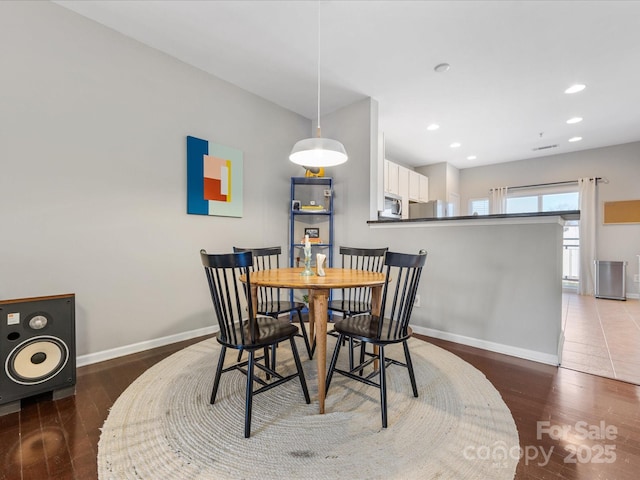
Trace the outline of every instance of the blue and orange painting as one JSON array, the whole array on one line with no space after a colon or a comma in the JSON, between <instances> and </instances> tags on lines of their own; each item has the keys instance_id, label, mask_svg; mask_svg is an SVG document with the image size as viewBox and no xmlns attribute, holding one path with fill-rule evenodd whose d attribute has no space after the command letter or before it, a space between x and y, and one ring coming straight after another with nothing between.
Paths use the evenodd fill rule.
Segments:
<instances>
[{"instance_id":1,"label":"blue and orange painting","mask_svg":"<svg viewBox=\"0 0 640 480\"><path fill-rule=\"evenodd\" d=\"M242 151L187 135L187 213L189 214L242 217L243 211L243 156Z\"/></svg>"}]
</instances>

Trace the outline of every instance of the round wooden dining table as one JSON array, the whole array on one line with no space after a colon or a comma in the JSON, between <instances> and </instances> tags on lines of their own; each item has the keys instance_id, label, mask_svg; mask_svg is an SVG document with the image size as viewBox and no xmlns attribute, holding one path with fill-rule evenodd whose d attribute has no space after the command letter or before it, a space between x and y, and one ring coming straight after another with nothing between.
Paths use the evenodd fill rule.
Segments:
<instances>
[{"instance_id":1,"label":"round wooden dining table","mask_svg":"<svg viewBox=\"0 0 640 480\"><path fill-rule=\"evenodd\" d=\"M315 274L311 276L301 275L303 268L279 268L251 272L250 277L251 296L253 304L253 311L257 311L257 287L270 287L300 289L308 289L309 303L309 323L310 341L316 340L316 357L318 376L318 391L319 413L323 414L324 410L326 386L326 348L328 313L328 301L330 289L365 287L371 287L372 313L376 315L380 313L382 287L386 281L384 273L338 268L324 268L325 276L319 276ZM246 278L242 275L241 280L246 282Z\"/></svg>"}]
</instances>

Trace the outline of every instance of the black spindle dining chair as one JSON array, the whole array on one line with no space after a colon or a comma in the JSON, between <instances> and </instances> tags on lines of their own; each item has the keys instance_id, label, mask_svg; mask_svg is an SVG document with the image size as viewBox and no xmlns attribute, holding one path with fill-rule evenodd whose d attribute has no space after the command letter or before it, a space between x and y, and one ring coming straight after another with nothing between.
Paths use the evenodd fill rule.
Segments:
<instances>
[{"instance_id":1,"label":"black spindle dining chair","mask_svg":"<svg viewBox=\"0 0 640 480\"><path fill-rule=\"evenodd\" d=\"M222 373L237 370L246 375L245 418L244 436L249 439L251 431L251 416L254 396L297 377L301 384L306 403L311 403L294 337L299 329L295 325L268 317L258 322L253 310L250 278L252 263L252 254L248 252L214 255L201 250L201 260L205 270L214 309L220 329L216 337L222 347L216 370L210 402L214 405ZM297 372L284 376L277 372L275 365L269 365L269 349L275 349L277 344L289 340ZM229 348L248 352L248 360L224 367L226 353ZM240 274L246 274L245 289L239 283ZM257 375L256 368L265 373L265 379ZM256 351L264 350L263 356L256 356ZM254 388L254 383L260 384L258 388Z\"/></svg>"},{"instance_id":2,"label":"black spindle dining chair","mask_svg":"<svg viewBox=\"0 0 640 480\"><path fill-rule=\"evenodd\" d=\"M339 250L341 258L341 267L347 269L364 270L374 272L382 272L386 252L388 251L388 247L378 248L362 248L341 246ZM356 288L345 288L341 289L341 299L329 301L328 308L329 311L340 312L344 318L359 314L371 312L371 287L358 287ZM349 360L350 369L353 367L354 340L350 338ZM337 336L335 331L330 334Z\"/></svg>"},{"instance_id":3,"label":"black spindle dining chair","mask_svg":"<svg viewBox=\"0 0 640 480\"><path fill-rule=\"evenodd\" d=\"M302 311L305 307L304 303L298 302L292 302L282 298L283 289L274 287L258 287L257 314L264 315L276 319L281 315L296 312L300 328L301 334L297 334L303 338L310 359L312 359L313 351L302 315ZM253 256L253 262L252 271L280 268L280 264L281 246L274 247L254 248L247 248L233 247L234 252L251 252ZM275 361L275 351L274 353L274 363Z\"/></svg>"},{"instance_id":4,"label":"black spindle dining chair","mask_svg":"<svg viewBox=\"0 0 640 480\"><path fill-rule=\"evenodd\" d=\"M385 253L385 265L384 269L387 281L383 287L380 316L369 313L351 316L334 324L334 329L339 335L331 361L326 380L326 388L328 393L333 374L337 373L379 389L383 429L387 427L387 409L386 368L392 364L407 367L414 397L418 397L418 392L409 349L407 342L412 333L409 323L422 270L426 260L426 252L422 250L418 255L389 252ZM339 369L336 365L342 344L344 339L355 339L361 342L361 350L360 363L355 366L350 365L348 370ZM385 357L385 346L402 343L404 351L405 361L403 362ZM363 372L367 367L378 360L378 368L364 377ZM372 353L366 351L366 344L374 345Z\"/></svg>"}]
</instances>

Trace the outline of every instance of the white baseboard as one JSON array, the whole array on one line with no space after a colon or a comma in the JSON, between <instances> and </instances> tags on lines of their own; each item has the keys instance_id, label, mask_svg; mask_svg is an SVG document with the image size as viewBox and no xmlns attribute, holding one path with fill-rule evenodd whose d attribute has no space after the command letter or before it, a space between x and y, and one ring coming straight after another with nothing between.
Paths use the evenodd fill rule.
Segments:
<instances>
[{"instance_id":1,"label":"white baseboard","mask_svg":"<svg viewBox=\"0 0 640 480\"><path fill-rule=\"evenodd\" d=\"M535 351L496 343L418 326L410 326L416 333L494 352L551 365L557 366L559 361L558 355L553 355ZM88 365L112 359L189 339L218 332L218 326L211 326L190 331L115 348L95 353L78 356L76 360L77 367Z\"/></svg>"},{"instance_id":2,"label":"white baseboard","mask_svg":"<svg viewBox=\"0 0 640 480\"><path fill-rule=\"evenodd\" d=\"M558 365L562 365L562 354L563 352L565 339L564 330L561 330L559 338L558 347Z\"/></svg>"},{"instance_id":3,"label":"white baseboard","mask_svg":"<svg viewBox=\"0 0 640 480\"><path fill-rule=\"evenodd\" d=\"M521 348L497 343L465 336L437 330L429 328L411 325L412 330L416 333L457 343L511 356L524 359L555 366L559 366L559 359L557 354L550 354Z\"/></svg>"},{"instance_id":4,"label":"white baseboard","mask_svg":"<svg viewBox=\"0 0 640 480\"><path fill-rule=\"evenodd\" d=\"M78 356L76 360L77 367L88 365L151 349L189 339L218 332L218 325L202 328L190 331L150 340L89 354Z\"/></svg>"}]
</instances>

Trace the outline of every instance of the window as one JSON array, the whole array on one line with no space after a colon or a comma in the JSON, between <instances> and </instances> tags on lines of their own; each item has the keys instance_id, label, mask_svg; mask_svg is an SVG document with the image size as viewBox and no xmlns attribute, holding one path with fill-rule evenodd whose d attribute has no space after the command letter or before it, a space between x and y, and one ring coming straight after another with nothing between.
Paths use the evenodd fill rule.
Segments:
<instances>
[{"instance_id":1,"label":"window","mask_svg":"<svg viewBox=\"0 0 640 480\"><path fill-rule=\"evenodd\" d=\"M521 213L538 212L538 196L528 196L524 197L507 197L507 214L517 213Z\"/></svg>"},{"instance_id":2,"label":"window","mask_svg":"<svg viewBox=\"0 0 640 480\"><path fill-rule=\"evenodd\" d=\"M579 195L577 191L573 192L555 194L543 195L542 198L542 211L545 212L552 211L575 210L579 210Z\"/></svg>"},{"instance_id":3,"label":"window","mask_svg":"<svg viewBox=\"0 0 640 480\"><path fill-rule=\"evenodd\" d=\"M575 210L579 210L579 195L576 184L566 185L549 187L545 187L536 191L529 189L516 189L508 191L508 197L506 203L506 213L511 214L562 211ZM489 198L473 198L469 200L469 215L490 215L490 205Z\"/></svg>"},{"instance_id":4,"label":"window","mask_svg":"<svg viewBox=\"0 0 640 480\"><path fill-rule=\"evenodd\" d=\"M489 215L489 198L477 198L475 199L469 199L469 215Z\"/></svg>"},{"instance_id":5,"label":"window","mask_svg":"<svg viewBox=\"0 0 640 480\"><path fill-rule=\"evenodd\" d=\"M507 200L507 213L551 212L556 211L579 210L579 194L576 186L571 186L570 189L575 191L568 191L564 188L565 191L559 191L555 189L548 193L529 193L520 195L509 192Z\"/></svg>"},{"instance_id":6,"label":"window","mask_svg":"<svg viewBox=\"0 0 640 480\"><path fill-rule=\"evenodd\" d=\"M566 287L576 288L579 277L579 251L580 247L579 243L579 221L575 220L570 220L565 222L563 238L563 286Z\"/></svg>"}]
</instances>

